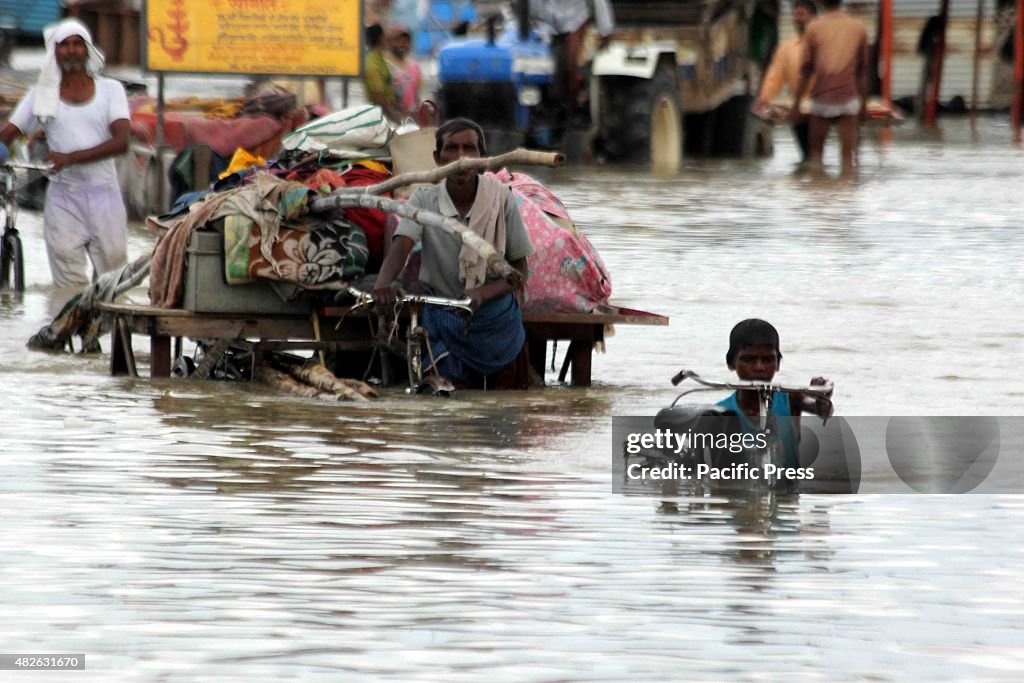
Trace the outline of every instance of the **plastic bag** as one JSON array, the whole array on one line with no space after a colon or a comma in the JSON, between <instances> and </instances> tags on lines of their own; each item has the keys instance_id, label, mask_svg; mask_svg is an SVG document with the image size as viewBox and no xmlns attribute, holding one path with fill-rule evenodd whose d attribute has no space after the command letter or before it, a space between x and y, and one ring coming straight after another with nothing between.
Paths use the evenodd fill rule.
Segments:
<instances>
[{"instance_id":1,"label":"plastic bag","mask_svg":"<svg viewBox=\"0 0 1024 683\"><path fill-rule=\"evenodd\" d=\"M296 129L283 138L282 143L285 150L298 150L308 152L327 151L334 156L345 158L384 158L389 156L388 146L392 132L379 106L365 105L337 111L312 121Z\"/></svg>"}]
</instances>

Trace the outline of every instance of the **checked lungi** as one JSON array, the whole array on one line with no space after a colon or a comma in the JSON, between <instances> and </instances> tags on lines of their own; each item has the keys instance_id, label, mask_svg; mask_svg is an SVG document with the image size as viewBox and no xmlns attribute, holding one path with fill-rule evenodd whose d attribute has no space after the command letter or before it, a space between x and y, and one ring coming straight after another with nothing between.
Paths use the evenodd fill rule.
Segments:
<instances>
[{"instance_id":1,"label":"checked lungi","mask_svg":"<svg viewBox=\"0 0 1024 683\"><path fill-rule=\"evenodd\" d=\"M433 305L424 305L422 323L427 333L434 358L438 360L436 370L449 380L464 380L472 369L485 377L499 371L513 361L520 352L525 342L525 335L520 308L513 294L509 293L485 303L468 319L451 308ZM430 359L424 353L424 366L429 365Z\"/></svg>"}]
</instances>

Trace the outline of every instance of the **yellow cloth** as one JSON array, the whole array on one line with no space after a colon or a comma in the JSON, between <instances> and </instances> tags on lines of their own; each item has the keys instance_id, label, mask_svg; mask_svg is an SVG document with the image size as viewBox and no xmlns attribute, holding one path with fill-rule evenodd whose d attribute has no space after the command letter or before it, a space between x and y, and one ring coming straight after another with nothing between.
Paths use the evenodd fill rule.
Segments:
<instances>
[{"instance_id":1,"label":"yellow cloth","mask_svg":"<svg viewBox=\"0 0 1024 683\"><path fill-rule=\"evenodd\" d=\"M362 160L356 164L371 170L382 173L391 175L389 169L382 163L371 160Z\"/></svg>"},{"instance_id":2,"label":"yellow cloth","mask_svg":"<svg viewBox=\"0 0 1024 683\"><path fill-rule=\"evenodd\" d=\"M268 162L264 158L250 153L246 150L242 148L237 148L234 154L227 169L218 176L221 179L228 177L234 173L252 166L262 166Z\"/></svg>"},{"instance_id":3,"label":"yellow cloth","mask_svg":"<svg viewBox=\"0 0 1024 683\"><path fill-rule=\"evenodd\" d=\"M799 83L803 61L803 39L798 34L779 44L764 77L760 98L765 102L769 103L779 97L785 87L791 99L795 93Z\"/></svg>"}]
</instances>

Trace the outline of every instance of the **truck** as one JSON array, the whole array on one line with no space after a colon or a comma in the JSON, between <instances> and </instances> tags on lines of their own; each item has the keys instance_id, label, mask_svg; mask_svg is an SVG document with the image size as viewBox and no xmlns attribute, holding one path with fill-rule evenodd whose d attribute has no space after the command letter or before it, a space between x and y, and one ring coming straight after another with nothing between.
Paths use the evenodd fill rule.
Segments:
<instances>
[{"instance_id":1,"label":"truck","mask_svg":"<svg viewBox=\"0 0 1024 683\"><path fill-rule=\"evenodd\" d=\"M438 53L439 103L443 117L467 116L485 127L491 153L520 145L565 150L571 159L590 155L599 160L650 165L665 170L678 169L684 156L767 156L772 154L772 126L749 112L761 70L749 47L757 0L640 0L611 2L617 29L607 48L596 51L590 63L587 92L589 123L582 131L565 124L563 105L555 101L553 83L554 63L547 45L528 29L528 0L517 0L515 13L502 32L491 22L488 35L451 43Z\"/></svg>"}]
</instances>

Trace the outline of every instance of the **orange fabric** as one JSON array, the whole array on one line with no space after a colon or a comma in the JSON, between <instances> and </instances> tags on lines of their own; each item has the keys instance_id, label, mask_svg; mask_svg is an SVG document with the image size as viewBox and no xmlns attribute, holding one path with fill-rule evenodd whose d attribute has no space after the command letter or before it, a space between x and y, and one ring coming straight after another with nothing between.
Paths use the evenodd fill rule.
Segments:
<instances>
[{"instance_id":1,"label":"orange fabric","mask_svg":"<svg viewBox=\"0 0 1024 683\"><path fill-rule=\"evenodd\" d=\"M791 98L794 95L798 86L804 57L802 36L794 36L778 46L767 71L762 86L761 97L765 102L770 102L779 96L785 88Z\"/></svg>"},{"instance_id":2,"label":"orange fabric","mask_svg":"<svg viewBox=\"0 0 1024 683\"><path fill-rule=\"evenodd\" d=\"M300 179L300 173L294 172L290 174L285 178L288 180L299 180L312 189L318 191L325 187L331 190L346 186L343 176L332 169L326 168L322 168L304 179Z\"/></svg>"}]
</instances>

